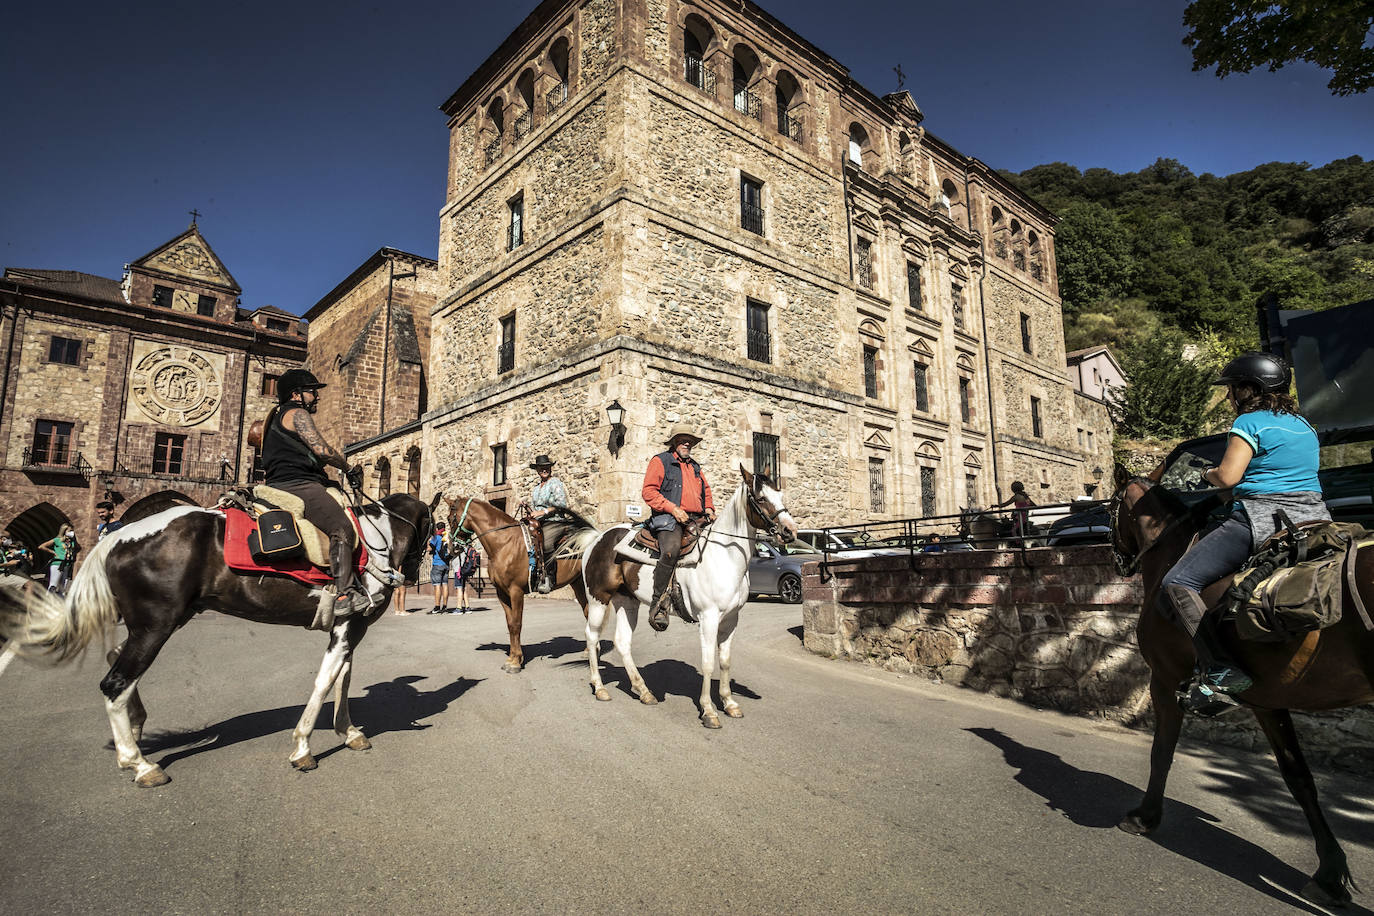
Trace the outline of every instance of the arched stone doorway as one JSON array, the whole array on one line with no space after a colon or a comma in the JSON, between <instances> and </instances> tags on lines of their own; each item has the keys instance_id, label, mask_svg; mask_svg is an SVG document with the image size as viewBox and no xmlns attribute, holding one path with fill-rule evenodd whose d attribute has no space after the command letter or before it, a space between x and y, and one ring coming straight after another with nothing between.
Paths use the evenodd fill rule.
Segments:
<instances>
[{"instance_id":1,"label":"arched stone doorway","mask_svg":"<svg viewBox=\"0 0 1374 916\"><path fill-rule=\"evenodd\" d=\"M138 500L122 513L120 520L127 524L176 506L195 506L199 505L196 501L176 491L167 490L151 494Z\"/></svg>"},{"instance_id":2,"label":"arched stone doorway","mask_svg":"<svg viewBox=\"0 0 1374 916\"><path fill-rule=\"evenodd\" d=\"M51 503L44 502L31 507L18 515L5 527L5 533L21 545L33 552L36 547L57 535L63 525L71 525L69 517ZM78 543L83 541L78 532Z\"/></svg>"}]
</instances>

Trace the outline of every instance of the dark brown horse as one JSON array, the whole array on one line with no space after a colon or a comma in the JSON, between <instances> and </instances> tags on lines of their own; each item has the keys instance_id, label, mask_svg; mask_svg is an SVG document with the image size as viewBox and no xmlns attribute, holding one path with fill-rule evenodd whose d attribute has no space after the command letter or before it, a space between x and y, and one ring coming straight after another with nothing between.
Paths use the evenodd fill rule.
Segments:
<instances>
[{"instance_id":1,"label":"dark brown horse","mask_svg":"<svg viewBox=\"0 0 1374 916\"><path fill-rule=\"evenodd\" d=\"M258 622L306 627L314 621L322 591L286 577L237 574L224 563L225 516L214 510L183 505L139 520L106 537L94 548L74 580L65 599L44 591L0 588L0 638L8 643L5 651L69 661L123 620L128 638L111 656L111 668L101 682L120 766L135 771L135 783L145 788L170 781L161 767L145 759L137 745L147 716L137 690L139 681L172 634L202 611L211 610ZM316 768L308 740L330 686L335 687L334 728L348 748L359 750L370 748L368 739L350 720L347 701L353 650L387 606L394 585L415 580L431 521L431 507L398 493L359 511L360 526L372 557L359 580L373 598L371 610L338 619L329 633L329 644L304 711L294 731L290 764L301 771Z\"/></svg>"},{"instance_id":2,"label":"dark brown horse","mask_svg":"<svg viewBox=\"0 0 1374 916\"><path fill-rule=\"evenodd\" d=\"M449 510L448 522L451 533L462 538L478 537L487 558L489 576L504 610L510 639L508 656L502 667L509 673L518 673L523 669L524 659L521 638L525 595L530 589L530 573L527 546L520 522L488 502L477 498L444 498ZM582 562L580 558L569 558L550 562L549 569L556 589L569 584L586 616L587 598L581 574ZM551 554L555 549L555 544L546 529L546 547ZM595 530L587 526L586 531L594 536Z\"/></svg>"},{"instance_id":3,"label":"dark brown horse","mask_svg":"<svg viewBox=\"0 0 1374 916\"><path fill-rule=\"evenodd\" d=\"M1374 702L1374 632L1366 631L1347 593L1340 623L1284 643L1241 642L1230 624L1222 627L1221 640L1243 668L1254 676L1254 686L1238 697L1257 719L1273 749L1284 781L1305 814L1315 840L1320 865L1301 894L1316 903L1341 905L1349 901L1354 886L1343 851L1322 814L1311 772L1305 762L1289 710L1326 710ZM1132 575L1137 567L1144 578L1146 596L1137 631L1140 650L1151 671L1150 691L1155 720L1149 783L1143 802L1123 818L1120 829L1139 835L1151 833L1161 822L1165 786L1184 717L1175 692L1190 675L1196 662L1192 642L1184 630L1157 611L1159 583L1206 522L1205 506L1191 509L1153 478L1131 477L1119 463L1115 469L1111 544L1122 575ZM1366 549L1357 557L1356 578L1366 605L1374 605L1374 549ZM1222 580L1203 592L1209 606L1217 605L1230 580Z\"/></svg>"}]
</instances>

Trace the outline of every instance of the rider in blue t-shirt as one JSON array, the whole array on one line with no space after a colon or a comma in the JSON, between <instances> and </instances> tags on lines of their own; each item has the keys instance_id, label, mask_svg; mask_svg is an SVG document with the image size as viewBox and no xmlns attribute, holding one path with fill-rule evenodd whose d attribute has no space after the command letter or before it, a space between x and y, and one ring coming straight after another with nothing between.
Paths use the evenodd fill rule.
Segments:
<instances>
[{"instance_id":1,"label":"rider in blue t-shirt","mask_svg":"<svg viewBox=\"0 0 1374 916\"><path fill-rule=\"evenodd\" d=\"M1232 490L1232 512L1222 524L1204 537L1166 573L1160 586L1194 643L1201 673L1185 704L1196 710L1218 701L1218 694L1238 694L1252 686L1252 678L1227 656L1213 629L1215 615L1209 616L1200 592L1211 583L1240 570L1257 545L1275 531L1277 510L1281 510L1295 522L1329 519L1318 478L1319 444L1315 430L1298 414L1295 400L1288 394L1291 372L1283 361L1269 354L1249 353L1230 361L1215 384L1227 385L1228 402L1237 413L1221 463L1204 474L1205 482Z\"/></svg>"}]
</instances>

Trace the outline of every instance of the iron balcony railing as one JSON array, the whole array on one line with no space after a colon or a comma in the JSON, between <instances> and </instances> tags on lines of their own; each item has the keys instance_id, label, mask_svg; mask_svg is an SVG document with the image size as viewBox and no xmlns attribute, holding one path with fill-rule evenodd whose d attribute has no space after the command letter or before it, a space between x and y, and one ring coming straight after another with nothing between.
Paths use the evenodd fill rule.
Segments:
<instances>
[{"instance_id":1,"label":"iron balcony railing","mask_svg":"<svg viewBox=\"0 0 1374 916\"><path fill-rule=\"evenodd\" d=\"M202 460L176 459L166 455L147 454L132 456L125 454L115 465L112 472L114 476L161 477L190 481L216 483L236 483L234 464L226 459L206 461Z\"/></svg>"},{"instance_id":2,"label":"iron balcony railing","mask_svg":"<svg viewBox=\"0 0 1374 916\"><path fill-rule=\"evenodd\" d=\"M513 136L515 141L519 141L529 134L532 128L532 112L526 111L517 118L513 125Z\"/></svg>"},{"instance_id":3,"label":"iron balcony railing","mask_svg":"<svg viewBox=\"0 0 1374 916\"><path fill-rule=\"evenodd\" d=\"M741 226L748 231L762 235L764 231L764 212L762 208L746 202L741 202Z\"/></svg>"},{"instance_id":4,"label":"iron balcony railing","mask_svg":"<svg viewBox=\"0 0 1374 916\"><path fill-rule=\"evenodd\" d=\"M514 222L508 226L507 251L512 251L523 243L523 227L521 223Z\"/></svg>"},{"instance_id":5,"label":"iron balcony railing","mask_svg":"<svg viewBox=\"0 0 1374 916\"><path fill-rule=\"evenodd\" d=\"M759 95L753 92L742 84L737 83L734 87L733 97L735 110L761 121L761 100Z\"/></svg>"},{"instance_id":6,"label":"iron balcony railing","mask_svg":"<svg viewBox=\"0 0 1374 916\"><path fill-rule=\"evenodd\" d=\"M546 106L549 113L552 114L566 102L568 98L568 86L566 82L561 82L546 94Z\"/></svg>"},{"instance_id":7,"label":"iron balcony railing","mask_svg":"<svg viewBox=\"0 0 1374 916\"><path fill-rule=\"evenodd\" d=\"M788 112L779 112L779 131L794 141L801 142L802 138L802 122L799 117Z\"/></svg>"},{"instance_id":8,"label":"iron balcony railing","mask_svg":"<svg viewBox=\"0 0 1374 916\"><path fill-rule=\"evenodd\" d=\"M489 166L494 163L500 158L502 150L501 145L501 138L497 137L484 147L485 163Z\"/></svg>"},{"instance_id":9,"label":"iron balcony railing","mask_svg":"<svg viewBox=\"0 0 1374 916\"><path fill-rule=\"evenodd\" d=\"M40 471L51 473L80 475L89 481L94 469L84 458L83 453L65 448L53 448L45 450L37 450L27 447L22 450L22 469L28 471Z\"/></svg>"},{"instance_id":10,"label":"iron balcony railing","mask_svg":"<svg viewBox=\"0 0 1374 916\"><path fill-rule=\"evenodd\" d=\"M712 96L716 95L716 76L714 71L700 58L689 56L685 58L685 78L690 84Z\"/></svg>"}]
</instances>

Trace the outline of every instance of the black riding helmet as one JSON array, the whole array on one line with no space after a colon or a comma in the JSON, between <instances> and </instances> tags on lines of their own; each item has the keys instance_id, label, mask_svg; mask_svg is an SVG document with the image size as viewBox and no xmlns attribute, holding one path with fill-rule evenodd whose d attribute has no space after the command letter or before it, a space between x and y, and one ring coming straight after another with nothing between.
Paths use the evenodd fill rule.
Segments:
<instances>
[{"instance_id":1,"label":"black riding helmet","mask_svg":"<svg viewBox=\"0 0 1374 916\"><path fill-rule=\"evenodd\" d=\"M1249 383L1258 386L1261 392L1287 392L1291 379L1291 370L1284 360L1271 354L1259 352L1249 352L1237 357L1229 362L1223 369L1221 375L1213 384L1220 385L1233 385L1239 383Z\"/></svg>"},{"instance_id":2,"label":"black riding helmet","mask_svg":"<svg viewBox=\"0 0 1374 916\"><path fill-rule=\"evenodd\" d=\"M279 404L283 404L289 401L296 391L303 390L316 390L327 386L319 381L309 370L294 368L285 372L278 378L276 389Z\"/></svg>"}]
</instances>

